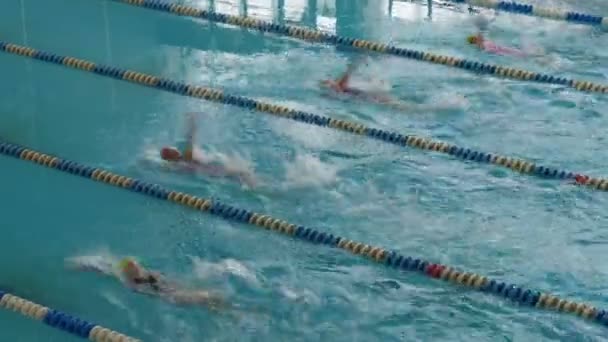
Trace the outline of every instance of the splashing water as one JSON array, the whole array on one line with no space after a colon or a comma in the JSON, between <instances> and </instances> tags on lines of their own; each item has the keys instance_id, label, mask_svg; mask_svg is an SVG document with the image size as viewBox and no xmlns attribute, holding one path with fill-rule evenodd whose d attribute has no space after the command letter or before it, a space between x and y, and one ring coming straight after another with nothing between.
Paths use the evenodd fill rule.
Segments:
<instances>
[{"instance_id":1,"label":"splashing water","mask_svg":"<svg viewBox=\"0 0 608 342\"><path fill-rule=\"evenodd\" d=\"M227 275L234 275L244 280L249 284L259 288L260 282L254 271L250 270L245 264L233 259L224 259L218 262L209 262L197 257L192 257L191 259L193 263L195 276L200 279L207 279Z\"/></svg>"},{"instance_id":2,"label":"splashing water","mask_svg":"<svg viewBox=\"0 0 608 342\"><path fill-rule=\"evenodd\" d=\"M288 188L292 188L328 185L334 183L338 180L338 175L339 167L325 163L316 157L311 155L296 155L295 159L293 163L287 164L286 169L286 181L285 186Z\"/></svg>"}]
</instances>

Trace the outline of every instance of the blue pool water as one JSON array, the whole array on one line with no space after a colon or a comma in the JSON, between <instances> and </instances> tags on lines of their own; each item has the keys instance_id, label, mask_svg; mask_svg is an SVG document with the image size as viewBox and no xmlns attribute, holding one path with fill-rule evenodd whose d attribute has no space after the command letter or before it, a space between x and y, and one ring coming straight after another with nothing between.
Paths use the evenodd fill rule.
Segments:
<instances>
[{"instance_id":1,"label":"blue pool water","mask_svg":"<svg viewBox=\"0 0 608 342\"><path fill-rule=\"evenodd\" d=\"M605 228L607 194L475 163L464 163L447 156L393 146L347 134L171 94L7 54L0 54L0 137L49 153L242 207L354 239L605 308L608 268L602 262L608 237ZM601 341L606 328L568 315L520 307L501 299L414 274L397 272L338 250L311 245L16 160L1 157L0 288L147 341L365 341L476 340L535 341ZM356 77L389 83L395 96L419 103L453 102L459 105L447 112L403 113L370 104L347 102L322 96L316 82L340 74L354 52L164 14L100 0L4 0L0 14L0 40L203 85L210 85L237 94L381 128L430 137L490 152L530 159L548 165L598 176L608 176L604 134L608 124L607 97L554 86L499 79L402 59L374 55ZM318 1L316 11L309 11L307 1L285 1L282 10L273 10L281 1L261 0L248 2L247 13L258 18L299 23L346 35L378 40L402 46L608 84L608 36L594 28L504 13L493 24L492 38L503 43L541 45L552 58L548 63L483 55L462 42L474 29L467 11L435 7L432 20L425 20L426 8L418 3L394 2L388 16L388 1ZM256 310L237 319L200 309L180 308L127 290L116 280L70 270L64 262L73 257L130 255L186 284L220 291L231 301ZM228 181L170 174L141 163L154 149L180 138L184 112L200 112L200 142L206 149L234 155L251 163L264 186L253 192ZM0 336L3 341L78 341L72 336L6 311L0 311ZM537 5L608 15L608 6L604 2L536 1ZM243 10L236 1L214 1L217 11L236 14ZM187 1L191 6L208 7L207 1Z\"/></svg>"}]
</instances>

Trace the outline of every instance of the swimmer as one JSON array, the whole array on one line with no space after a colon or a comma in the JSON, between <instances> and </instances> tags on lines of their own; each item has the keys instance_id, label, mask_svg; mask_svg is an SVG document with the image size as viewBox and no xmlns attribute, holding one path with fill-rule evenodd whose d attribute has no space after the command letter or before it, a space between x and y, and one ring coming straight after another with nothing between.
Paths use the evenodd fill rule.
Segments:
<instances>
[{"instance_id":1,"label":"swimmer","mask_svg":"<svg viewBox=\"0 0 608 342\"><path fill-rule=\"evenodd\" d=\"M178 290L176 284L168 282L160 273L148 270L141 266L137 261L132 258L125 258L120 261L118 267L119 275L126 285L134 291L150 295L158 295L178 305L198 305L208 307L212 309L218 309L222 304L221 298L206 291L200 290Z\"/></svg>"},{"instance_id":2,"label":"swimmer","mask_svg":"<svg viewBox=\"0 0 608 342\"><path fill-rule=\"evenodd\" d=\"M194 153L194 139L196 131L196 124L193 112L188 115L188 130L186 135L186 139L183 140L178 143L178 148L166 146L161 149L160 153L163 160L171 162L177 162L181 161L189 163L195 162Z\"/></svg>"},{"instance_id":3,"label":"swimmer","mask_svg":"<svg viewBox=\"0 0 608 342\"><path fill-rule=\"evenodd\" d=\"M522 57L526 57L528 54L519 49L501 46L498 45L493 42L486 39L482 32L487 32L491 24L495 21L496 17L491 18L491 19L484 15L476 15L473 20L473 24L477 27L478 33L475 35L469 35L466 40L469 44L474 45L480 49L480 50L495 54Z\"/></svg>"},{"instance_id":4,"label":"swimmer","mask_svg":"<svg viewBox=\"0 0 608 342\"><path fill-rule=\"evenodd\" d=\"M506 55L520 57L525 57L529 55L521 50L514 48L507 47L498 45L493 42L486 39L480 31L477 35L471 35L467 37L467 41L469 44L477 46L480 49L487 52L496 54L501 55Z\"/></svg>"},{"instance_id":5,"label":"swimmer","mask_svg":"<svg viewBox=\"0 0 608 342\"><path fill-rule=\"evenodd\" d=\"M199 173L215 177L225 177L237 179L241 182L252 188L255 186L255 181L252 175L248 170L244 170L228 165L213 163L203 160L203 155L201 150L196 148L194 144L196 132L196 124L194 114L190 113L188 116L188 125L185 139L179 142L177 147L165 146L160 151L160 155L162 159L174 165L179 166L181 170Z\"/></svg>"},{"instance_id":6,"label":"swimmer","mask_svg":"<svg viewBox=\"0 0 608 342\"><path fill-rule=\"evenodd\" d=\"M489 40L484 36L483 32L488 32L492 23L495 21L496 17L489 18L484 15L478 15L474 17L473 22L477 29L478 34L468 36L466 40L469 44L474 45L483 51L494 54L501 55L519 57L531 57L536 59L543 64L545 64L551 60L546 60L546 55L543 49L539 47L530 46L524 46L520 49L511 47L501 46Z\"/></svg>"},{"instance_id":7,"label":"swimmer","mask_svg":"<svg viewBox=\"0 0 608 342\"><path fill-rule=\"evenodd\" d=\"M529 46L525 49L519 49L508 47L498 45L486 39L480 31L477 35L472 35L467 38L468 43L476 46L480 49L487 52L499 55L516 57L529 58L542 65L551 67L555 69L559 66L559 61L555 56L546 54L542 48Z\"/></svg>"},{"instance_id":8,"label":"swimmer","mask_svg":"<svg viewBox=\"0 0 608 342\"><path fill-rule=\"evenodd\" d=\"M359 59L348 66L344 74L339 78L335 80L324 80L320 82L321 89L329 89L335 93L342 94L367 101L389 106L402 111L438 111L452 109L460 105L449 102L439 103L432 105L418 104L410 102L398 100L383 92L368 91L354 87L349 84L351 76L360 64L363 59Z\"/></svg>"},{"instance_id":9,"label":"swimmer","mask_svg":"<svg viewBox=\"0 0 608 342\"><path fill-rule=\"evenodd\" d=\"M176 283L169 282L161 273L149 270L145 268L133 258L126 257L116 264L111 263L105 260L97 260L91 261L75 259L72 260L72 266L76 269L86 271L94 271L109 276L113 276L119 279L129 288L136 292L152 296L160 297L176 305L190 305L203 306L215 310L226 307L221 297L204 290L188 290L180 289Z\"/></svg>"},{"instance_id":10,"label":"swimmer","mask_svg":"<svg viewBox=\"0 0 608 342\"><path fill-rule=\"evenodd\" d=\"M329 89L337 93L344 94L370 101L385 104L389 104L395 101L389 97L378 93L365 91L358 88L352 87L349 84L352 73L356 70L363 59L360 59L348 65L347 69L341 77L335 80L324 80L319 83L322 88Z\"/></svg>"}]
</instances>

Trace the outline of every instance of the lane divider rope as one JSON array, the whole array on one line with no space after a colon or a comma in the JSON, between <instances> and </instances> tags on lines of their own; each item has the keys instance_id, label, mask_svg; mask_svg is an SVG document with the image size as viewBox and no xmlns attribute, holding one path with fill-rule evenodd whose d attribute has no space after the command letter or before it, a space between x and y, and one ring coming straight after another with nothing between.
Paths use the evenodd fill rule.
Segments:
<instances>
[{"instance_id":1,"label":"lane divider rope","mask_svg":"<svg viewBox=\"0 0 608 342\"><path fill-rule=\"evenodd\" d=\"M568 11L560 9L543 7L539 7L528 4L519 3L510 1L486 0L447 0L456 3L465 3L474 6L514 13L540 17L549 19L560 20L574 23L598 26L608 29L608 17L604 17L600 16Z\"/></svg>"},{"instance_id":2,"label":"lane divider rope","mask_svg":"<svg viewBox=\"0 0 608 342\"><path fill-rule=\"evenodd\" d=\"M99 342L141 342L139 340L75 317L63 312L52 309L10 294L0 290L0 307L16 312L35 320L41 321L50 326L89 340Z\"/></svg>"},{"instance_id":3,"label":"lane divider rope","mask_svg":"<svg viewBox=\"0 0 608 342\"><path fill-rule=\"evenodd\" d=\"M220 90L182 83L167 79L130 70L106 66L80 59L59 55L0 41L0 50L9 53L88 72L174 93L181 95L239 107L264 113L316 126L325 127L382 141L388 143L405 147L415 147L422 150L438 152L449 155L467 161L472 161L504 167L523 174L527 174L550 179L571 180L576 184L589 186L590 188L608 191L608 179L591 177L583 174L543 166L524 160L465 148L428 138L402 134L369 127L361 124L296 110L286 107L262 102L245 97L225 93Z\"/></svg>"},{"instance_id":4,"label":"lane divider rope","mask_svg":"<svg viewBox=\"0 0 608 342\"><path fill-rule=\"evenodd\" d=\"M608 326L608 312L586 304L560 298L548 293L543 293L507 282L502 282L474 273L461 271L449 266L410 256L405 256L395 251L390 251L383 248L358 242L308 227L298 225L266 215L235 207L221 202L167 189L159 185L113 173L103 169L92 167L32 150L19 145L0 140L0 154L32 162L39 165L96 181L155 198L171 202L225 219L247 224L316 244L339 248L351 253L402 271L410 271L430 277L498 296L527 307L534 307L570 313Z\"/></svg>"},{"instance_id":5,"label":"lane divider rope","mask_svg":"<svg viewBox=\"0 0 608 342\"><path fill-rule=\"evenodd\" d=\"M110 0L117 2L177 15L191 17L219 23L239 26L244 28L273 33L311 42L330 44L338 46L346 46L373 52L380 53L458 68L478 73L492 75L510 79L568 86L580 91L604 93L608 93L608 85L598 84L593 82L576 80L503 66L490 64L448 56L439 55L432 53L406 49L370 41L339 36L303 27L288 25L276 24L249 17L244 17L218 13L184 5L180 5L157 0Z\"/></svg>"}]
</instances>

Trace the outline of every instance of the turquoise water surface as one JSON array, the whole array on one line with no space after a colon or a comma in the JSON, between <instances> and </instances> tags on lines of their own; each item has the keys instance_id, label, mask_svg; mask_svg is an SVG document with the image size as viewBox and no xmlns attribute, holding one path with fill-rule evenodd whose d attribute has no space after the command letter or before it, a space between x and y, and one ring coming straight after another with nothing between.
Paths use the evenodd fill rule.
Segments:
<instances>
[{"instance_id":1,"label":"turquoise water surface","mask_svg":"<svg viewBox=\"0 0 608 342\"><path fill-rule=\"evenodd\" d=\"M0 54L0 137L48 153L270 215L363 242L580 301L607 309L608 266L604 266L607 193L519 174L488 165L463 162L444 155L397 147L360 137L240 109L196 100L8 54ZM1 157L0 287L20 296L147 341L554 341L604 341L606 327L565 314L520 307L503 299L411 273L402 273L334 249L313 245L10 158ZM317 81L340 75L355 52L179 17L101 0L4 0L0 14L0 40L224 90L231 93L385 129L396 130L596 176L608 176L605 132L608 127L608 96L554 86L493 78L430 64L384 56L372 56L353 81L387 87L400 99L426 104L450 103L455 106L445 111L404 113L374 105L322 96ZM502 13L492 25L491 38L504 44L541 46L550 57L543 62L485 55L463 43L474 27L466 8L434 7L432 20L426 19L427 7L420 3L394 2L375 0L354 0L296 1L214 1L185 1L196 7L309 26L344 35L377 40L406 47L608 84L608 36L592 27ZM65 260L76 257L118 257L128 254L190 286L214 289L250 312L236 318L196 308L184 308L131 292L114 279L69 270ZM199 143L205 150L230 155L252 166L262 185L252 191L230 181L168 173L155 164L157 149L180 138L186 112L199 112ZM76 337L7 311L0 311L0 341L78 341ZM608 4L601 1L536 1L540 5L608 16Z\"/></svg>"}]
</instances>

